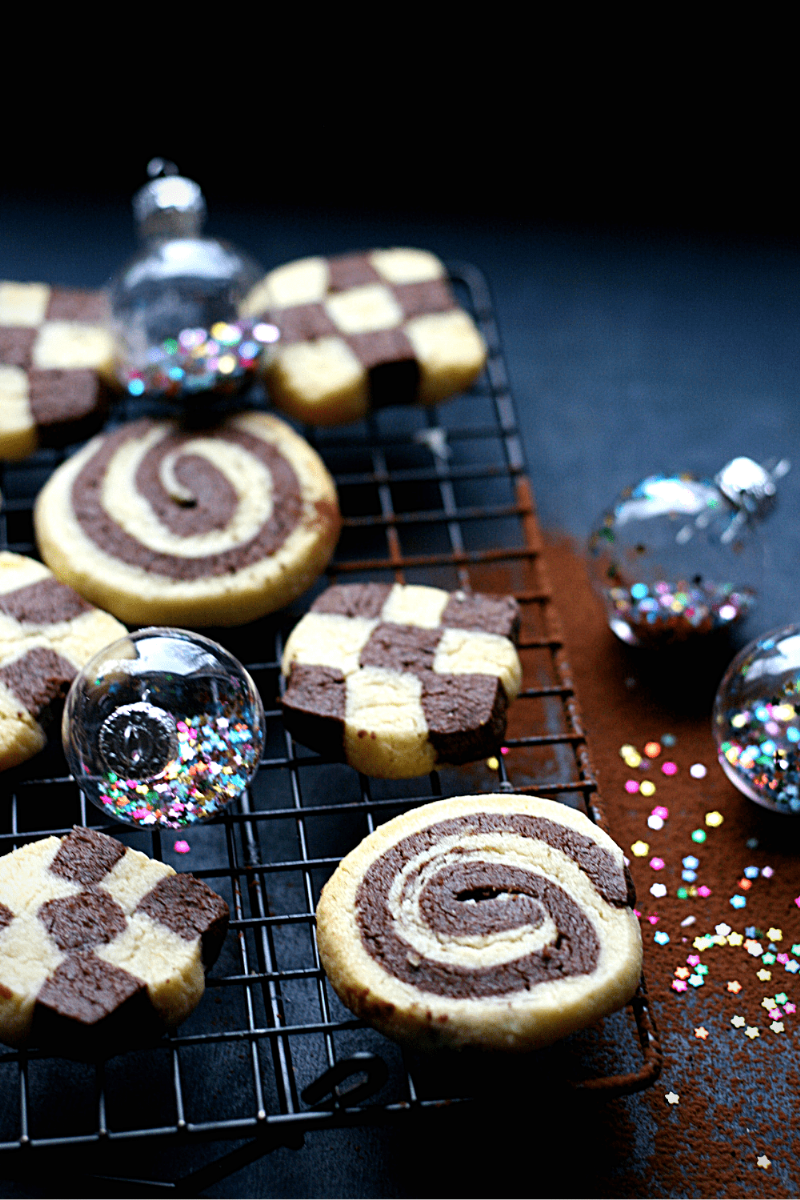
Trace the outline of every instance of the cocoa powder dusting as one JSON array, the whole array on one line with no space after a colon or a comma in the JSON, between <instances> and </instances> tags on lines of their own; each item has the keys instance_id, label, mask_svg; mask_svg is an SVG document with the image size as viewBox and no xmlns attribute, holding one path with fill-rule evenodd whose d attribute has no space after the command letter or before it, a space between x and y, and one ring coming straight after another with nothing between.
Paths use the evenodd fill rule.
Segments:
<instances>
[{"instance_id":1,"label":"cocoa powder dusting","mask_svg":"<svg viewBox=\"0 0 800 1200\"><path fill-rule=\"evenodd\" d=\"M582 554L566 539L551 538L544 551L589 744L611 832L629 858L641 914L645 975L664 1051L664 1071L653 1087L627 1100L607 1103L594 1118L613 1130L608 1110L618 1107L620 1119L612 1153L615 1163L613 1191L597 1190L597 1196L797 1196L800 1183L797 1154L797 1041L800 1030L800 972L785 969L800 938L799 821L758 808L735 789L718 766L710 721L711 702L733 648L709 646L703 656L651 660L627 650L608 629L600 602L591 588ZM640 752L650 742L660 743L660 754L634 770L620 756L621 745L631 744ZM735 944L694 944L719 926L732 929ZM648 827L648 819L658 805L669 811L661 829ZM653 782L653 794L625 791L630 780ZM683 858L697 858L696 880L683 879ZM705 778L690 775L693 763L706 766ZM631 1154L631 1119L636 1128L637 1157ZM674 776L662 773L665 760L678 765ZM649 848L639 857L630 848L639 841ZM763 1005L783 997L778 1014ZM667 894L653 895L650 888L661 883ZM745 898L744 907L731 906L733 896ZM705 840L692 840L694 831L705 833Z\"/></svg>"}]
</instances>

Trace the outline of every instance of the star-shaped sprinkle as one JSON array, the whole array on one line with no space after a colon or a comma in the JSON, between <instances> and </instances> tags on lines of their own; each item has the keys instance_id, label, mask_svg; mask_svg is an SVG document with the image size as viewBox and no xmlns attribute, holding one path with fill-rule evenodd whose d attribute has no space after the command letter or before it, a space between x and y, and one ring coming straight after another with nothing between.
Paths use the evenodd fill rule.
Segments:
<instances>
[{"instance_id":1,"label":"star-shaped sprinkle","mask_svg":"<svg viewBox=\"0 0 800 1200\"><path fill-rule=\"evenodd\" d=\"M675 969L674 973L677 978L683 979L687 979L691 973L689 969L684 967L679 967Z\"/></svg>"},{"instance_id":2,"label":"star-shaped sprinkle","mask_svg":"<svg viewBox=\"0 0 800 1200\"><path fill-rule=\"evenodd\" d=\"M707 897L711 895L711 889L705 885L703 885L697 888L697 894L702 897Z\"/></svg>"},{"instance_id":3,"label":"star-shaped sprinkle","mask_svg":"<svg viewBox=\"0 0 800 1200\"><path fill-rule=\"evenodd\" d=\"M702 1027L695 1028L694 1033L695 1037L699 1039L704 1040L708 1038L709 1034L705 1028L701 1026Z\"/></svg>"},{"instance_id":4,"label":"star-shaped sprinkle","mask_svg":"<svg viewBox=\"0 0 800 1200\"><path fill-rule=\"evenodd\" d=\"M688 983L682 979L677 978L672 981L671 988L677 992L685 992L688 987Z\"/></svg>"},{"instance_id":5,"label":"star-shaped sprinkle","mask_svg":"<svg viewBox=\"0 0 800 1200\"><path fill-rule=\"evenodd\" d=\"M653 857L649 864L653 870L661 870L665 867L665 863L663 859L659 857Z\"/></svg>"},{"instance_id":6,"label":"star-shaped sprinkle","mask_svg":"<svg viewBox=\"0 0 800 1200\"><path fill-rule=\"evenodd\" d=\"M649 851L649 844L641 840L631 844L631 850L634 856L639 857L645 857Z\"/></svg>"},{"instance_id":7,"label":"star-shaped sprinkle","mask_svg":"<svg viewBox=\"0 0 800 1200\"><path fill-rule=\"evenodd\" d=\"M770 866L765 866L762 870L762 876L766 878L771 878L774 873L774 869Z\"/></svg>"},{"instance_id":8,"label":"star-shaped sprinkle","mask_svg":"<svg viewBox=\"0 0 800 1200\"><path fill-rule=\"evenodd\" d=\"M779 928L772 927L767 932L768 939L772 942L777 942L783 939L783 931Z\"/></svg>"},{"instance_id":9,"label":"star-shaped sprinkle","mask_svg":"<svg viewBox=\"0 0 800 1200\"><path fill-rule=\"evenodd\" d=\"M678 1105L680 1097L677 1093L671 1091L665 1094L665 1099L669 1105Z\"/></svg>"},{"instance_id":10,"label":"star-shaped sprinkle","mask_svg":"<svg viewBox=\"0 0 800 1200\"><path fill-rule=\"evenodd\" d=\"M724 819L723 815L717 811L712 811L705 814L705 824L710 827L718 827L723 823Z\"/></svg>"},{"instance_id":11,"label":"star-shaped sprinkle","mask_svg":"<svg viewBox=\"0 0 800 1200\"><path fill-rule=\"evenodd\" d=\"M742 944L743 940L743 935L737 932L733 932L728 935L728 944L732 946L738 946Z\"/></svg>"},{"instance_id":12,"label":"star-shaped sprinkle","mask_svg":"<svg viewBox=\"0 0 800 1200\"><path fill-rule=\"evenodd\" d=\"M736 1015L731 1018L731 1024L737 1028L741 1028L745 1026L746 1022L745 1018L740 1015Z\"/></svg>"},{"instance_id":13,"label":"star-shaped sprinkle","mask_svg":"<svg viewBox=\"0 0 800 1200\"><path fill-rule=\"evenodd\" d=\"M758 1027L748 1026L745 1030L745 1034L748 1038L752 1040L760 1036L760 1032Z\"/></svg>"},{"instance_id":14,"label":"star-shaped sprinkle","mask_svg":"<svg viewBox=\"0 0 800 1200\"><path fill-rule=\"evenodd\" d=\"M727 990L732 993L737 994L742 990L742 984L737 980L727 981Z\"/></svg>"},{"instance_id":15,"label":"star-shaped sprinkle","mask_svg":"<svg viewBox=\"0 0 800 1200\"><path fill-rule=\"evenodd\" d=\"M785 1004L788 999L787 993L781 992L775 994L775 1000L776 1004Z\"/></svg>"},{"instance_id":16,"label":"star-shaped sprinkle","mask_svg":"<svg viewBox=\"0 0 800 1200\"><path fill-rule=\"evenodd\" d=\"M667 895L667 886L661 883L656 883L651 886L650 890L650 894L656 898L662 898Z\"/></svg>"},{"instance_id":17,"label":"star-shaped sprinkle","mask_svg":"<svg viewBox=\"0 0 800 1200\"><path fill-rule=\"evenodd\" d=\"M785 1028L783 1021L777 1020L773 1020L770 1026L770 1028L773 1032L778 1033L783 1032Z\"/></svg>"},{"instance_id":18,"label":"star-shaped sprinkle","mask_svg":"<svg viewBox=\"0 0 800 1200\"><path fill-rule=\"evenodd\" d=\"M788 1014L794 1014L796 1011L796 1005L791 1002L784 1004L784 1011Z\"/></svg>"},{"instance_id":19,"label":"star-shaped sprinkle","mask_svg":"<svg viewBox=\"0 0 800 1200\"><path fill-rule=\"evenodd\" d=\"M756 1159L757 1166L763 1169L768 1170L771 1165L771 1160L765 1155L761 1155Z\"/></svg>"},{"instance_id":20,"label":"star-shaped sprinkle","mask_svg":"<svg viewBox=\"0 0 800 1200\"><path fill-rule=\"evenodd\" d=\"M724 923L720 923L715 926L715 933L720 936L727 938L727 935L731 933L731 927Z\"/></svg>"},{"instance_id":21,"label":"star-shaped sprinkle","mask_svg":"<svg viewBox=\"0 0 800 1200\"><path fill-rule=\"evenodd\" d=\"M771 1010L775 1008L775 999L772 997L764 997L760 1006L768 1010Z\"/></svg>"},{"instance_id":22,"label":"star-shaped sprinkle","mask_svg":"<svg viewBox=\"0 0 800 1200\"><path fill-rule=\"evenodd\" d=\"M654 938L655 942L660 945L664 945L668 944L670 940L669 936L666 932L662 931L655 932Z\"/></svg>"},{"instance_id":23,"label":"star-shaped sprinkle","mask_svg":"<svg viewBox=\"0 0 800 1200\"><path fill-rule=\"evenodd\" d=\"M757 977L761 982L766 982L771 980L771 972L765 968L761 968L757 973Z\"/></svg>"},{"instance_id":24,"label":"star-shaped sprinkle","mask_svg":"<svg viewBox=\"0 0 800 1200\"><path fill-rule=\"evenodd\" d=\"M736 895L730 898L730 902L731 906L737 909L740 909L746 906L746 898L740 895Z\"/></svg>"}]
</instances>

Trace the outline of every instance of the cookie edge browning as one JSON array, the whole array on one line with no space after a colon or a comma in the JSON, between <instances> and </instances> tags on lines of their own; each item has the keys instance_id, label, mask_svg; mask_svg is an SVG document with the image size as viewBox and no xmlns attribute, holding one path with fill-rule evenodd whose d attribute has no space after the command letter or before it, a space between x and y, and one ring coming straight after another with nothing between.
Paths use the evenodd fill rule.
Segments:
<instances>
[{"instance_id":1,"label":"cookie edge browning","mask_svg":"<svg viewBox=\"0 0 800 1200\"><path fill-rule=\"evenodd\" d=\"M578 994L582 977L542 986L559 989L559 1005L546 1014L541 999L522 996L492 1002L493 1020L489 1027L486 1001L454 1000L420 992L388 973L364 949L356 917L356 898L359 885L371 863L405 837L442 820L482 812L518 812L547 818L591 837L624 869L624 854L614 841L581 813L556 802L536 797L489 794L445 799L408 811L379 827L346 856L323 888L317 908L317 938L321 962L335 993L352 1012L394 1040L425 1050L475 1048L490 1051L523 1052L539 1049L592 1024L629 1003L640 981L642 965L641 930L631 907L614 908L612 919L621 943L619 968L607 962L604 981L589 994Z\"/></svg>"},{"instance_id":2,"label":"cookie edge browning","mask_svg":"<svg viewBox=\"0 0 800 1200\"><path fill-rule=\"evenodd\" d=\"M237 595L237 574L187 583L129 566L105 555L85 536L71 509L71 488L80 470L102 444L104 434L94 440L54 472L38 496L34 510L34 530L40 553L53 574L91 602L129 624L186 625L196 628L212 626L232 627L248 623L291 603L311 586L327 566L335 550L342 522L334 480L318 453L284 421L253 409L229 419L231 424L258 437L269 431L267 438L285 454L299 478L304 512L303 534L311 544L300 567L295 570L270 555L240 572L251 577ZM213 595L201 594L200 583L213 585ZM139 591L145 583L154 591L149 597ZM128 582L124 588L113 580L121 576Z\"/></svg>"}]
</instances>

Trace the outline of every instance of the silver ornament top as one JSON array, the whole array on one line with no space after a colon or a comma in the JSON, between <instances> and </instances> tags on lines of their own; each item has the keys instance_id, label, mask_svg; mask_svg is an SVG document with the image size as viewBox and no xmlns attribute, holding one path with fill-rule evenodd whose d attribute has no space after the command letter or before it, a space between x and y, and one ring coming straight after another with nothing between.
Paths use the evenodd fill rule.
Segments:
<instances>
[{"instance_id":1,"label":"silver ornament top","mask_svg":"<svg viewBox=\"0 0 800 1200\"><path fill-rule=\"evenodd\" d=\"M141 240L145 242L155 238L184 238L197 236L204 225L207 210L204 197L198 184L178 173L175 165L160 159L153 159L148 165L148 173L153 178L134 195L132 203L138 233Z\"/></svg>"},{"instance_id":2,"label":"silver ornament top","mask_svg":"<svg viewBox=\"0 0 800 1200\"><path fill-rule=\"evenodd\" d=\"M715 477L716 484L730 502L750 515L760 518L765 516L773 507L776 497L776 481L790 468L784 459L771 471L744 455L733 459L722 468Z\"/></svg>"}]
</instances>

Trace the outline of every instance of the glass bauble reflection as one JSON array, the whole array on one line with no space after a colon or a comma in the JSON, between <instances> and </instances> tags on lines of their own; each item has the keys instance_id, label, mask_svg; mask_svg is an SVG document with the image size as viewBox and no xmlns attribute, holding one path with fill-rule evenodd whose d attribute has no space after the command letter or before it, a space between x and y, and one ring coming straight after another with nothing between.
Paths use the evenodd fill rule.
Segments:
<instances>
[{"instance_id":1,"label":"glass bauble reflection","mask_svg":"<svg viewBox=\"0 0 800 1200\"><path fill-rule=\"evenodd\" d=\"M736 625L753 610L763 580L763 548L757 526L775 500L775 480L783 471L770 472L748 458L736 458L712 480L703 480L688 472L677 474L654 474L622 492L610 510L605 513L590 537L589 548L594 580L603 597L611 629L626 644L656 648L681 642Z\"/></svg>"},{"instance_id":2,"label":"glass bauble reflection","mask_svg":"<svg viewBox=\"0 0 800 1200\"><path fill-rule=\"evenodd\" d=\"M738 789L757 803L772 810L800 816L800 625L792 625L766 634L747 646L733 659L720 684L715 701L712 722L719 760L725 772Z\"/></svg>"},{"instance_id":3,"label":"glass bauble reflection","mask_svg":"<svg viewBox=\"0 0 800 1200\"><path fill-rule=\"evenodd\" d=\"M265 737L263 706L252 679L235 658L212 640L180 629L154 627L141 630L115 642L91 658L73 682L63 711L62 738L69 766L83 793L109 817L134 826L179 828L215 817L248 786L258 768Z\"/></svg>"}]
</instances>

